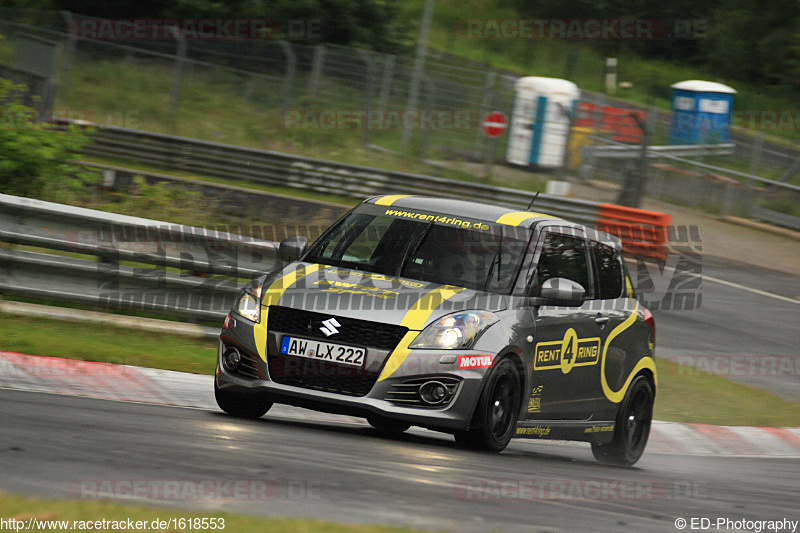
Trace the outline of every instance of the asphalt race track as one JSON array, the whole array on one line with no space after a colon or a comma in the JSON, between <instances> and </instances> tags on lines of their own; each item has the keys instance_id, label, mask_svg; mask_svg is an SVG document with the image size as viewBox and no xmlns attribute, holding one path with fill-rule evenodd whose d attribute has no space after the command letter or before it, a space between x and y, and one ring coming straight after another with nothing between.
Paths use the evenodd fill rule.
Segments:
<instances>
[{"instance_id":1,"label":"asphalt race track","mask_svg":"<svg viewBox=\"0 0 800 533\"><path fill-rule=\"evenodd\" d=\"M115 487L141 481L151 488L167 482L197 483L207 480L266 483L270 490L237 497L219 494L222 499L144 495L148 503L212 512L221 510L270 515L314 517L349 523L377 523L458 531L676 531L675 520L692 518L765 520L800 519L800 458L693 455L647 452L634 469L599 466L593 459L588 445L515 441L499 456L458 449L450 436L417 429L395 438L383 437L369 427L342 419L292 419L269 413L259 421L240 421L215 410L182 408L0 389L0 490L36 496L93 498L80 488L105 481ZM657 311L659 355L675 359L685 356L800 358L796 326L800 323L800 304L792 302L800 292L799 278L748 267L711 261L704 263L701 308L694 310ZM768 388L796 402L800 397L800 377L790 373L762 376L746 373L727 376ZM123 499L130 495L118 492L104 495Z\"/></svg>"},{"instance_id":2,"label":"asphalt race track","mask_svg":"<svg viewBox=\"0 0 800 533\"><path fill-rule=\"evenodd\" d=\"M698 291L702 297L699 308L691 309L654 310L657 328L657 356L684 363L696 363L701 368L716 370L718 375L764 388L790 401L800 402L800 334L797 329L800 322L800 277L710 257L703 257L702 281ZM769 359L760 364L759 359Z\"/></svg>"},{"instance_id":3,"label":"asphalt race track","mask_svg":"<svg viewBox=\"0 0 800 533\"><path fill-rule=\"evenodd\" d=\"M1 489L23 494L81 498L81 482L145 480L153 484L171 480L266 480L270 487L269 496L212 502L189 498L151 502L208 511L223 510L270 515L310 516L345 522L378 523L463 531L675 531L675 519L698 517L759 520L798 519L800 459L680 456L648 453L634 469L607 468L594 462L588 447L516 441L500 455L459 450L449 436L418 430L396 438L383 438L364 426L264 418L257 421L240 421L216 412L6 390L0 390L0 439Z\"/></svg>"}]
</instances>

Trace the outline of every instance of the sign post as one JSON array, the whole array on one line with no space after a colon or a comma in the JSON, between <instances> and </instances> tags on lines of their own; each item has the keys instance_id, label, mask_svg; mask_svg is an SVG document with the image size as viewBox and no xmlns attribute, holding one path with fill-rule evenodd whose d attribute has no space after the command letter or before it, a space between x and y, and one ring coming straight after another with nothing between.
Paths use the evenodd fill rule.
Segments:
<instances>
[{"instance_id":1,"label":"sign post","mask_svg":"<svg viewBox=\"0 0 800 533\"><path fill-rule=\"evenodd\" d=\"M491 177L491 172L494 161L498 137L507 129L508 125L507 118L503 113L495 111L488 114L482 122L482 128L485 135L490 138L485 156L483 177L487 179Z\"/></svg>"}]
</instances>

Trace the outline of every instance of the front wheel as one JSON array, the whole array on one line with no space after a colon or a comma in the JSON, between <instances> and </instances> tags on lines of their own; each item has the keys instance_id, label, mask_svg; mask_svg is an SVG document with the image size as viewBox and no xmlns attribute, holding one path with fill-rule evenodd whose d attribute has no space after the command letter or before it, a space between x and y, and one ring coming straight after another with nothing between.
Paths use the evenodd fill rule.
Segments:
<instances>
[{"instance_id":1,"label":"front wheel","mask_svg":"<svg viewBox=\"0 0 800 533\"><path fill-rule=\"evenodd\" d=\"M262 396L257 394L247 394L224 390L219 388L215 382L214 387L215 398L218 405L223 411L235 417L241 418L254 419L260 418L272 407L273 403Z\"/></svg>"},{"instance_id":2,"label":"front wheel","mask_svg":"<svg viewBox=\"0 0 800 533\"><path fill-rule=\"evenodd\" d=\"M495 366L478 401L471 429L464 431L460 431L455 434L455 439L458 444L467 448L499 452L506 448L511 439L515 434L521 401L521 389L519 372L516 366L512 361L505 359Z\"/></svg>"},{"instance_id":3,"label":"front wheel","mask_svg":"<svg viewBox=\"0 0 800 533\"><path fill-rule=\"evenodd\" d=\"M632 383L624 399L617 417L612 443L604 444L592 443L592 451L594 456L600 463L619 466L630 466L636 463L642 455L648 440L651 425L654 400L654 393L650 382L643 376L638 376Z\"/></svg>"}]
</instances>

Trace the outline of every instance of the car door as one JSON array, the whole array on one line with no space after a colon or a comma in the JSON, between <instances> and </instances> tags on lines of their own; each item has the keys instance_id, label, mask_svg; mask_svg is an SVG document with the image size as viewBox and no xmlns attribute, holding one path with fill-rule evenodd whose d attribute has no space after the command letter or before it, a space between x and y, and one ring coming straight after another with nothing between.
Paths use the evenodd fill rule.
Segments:
<instances>
[{"instance_id":1,"label":"car door","mask_svg":"<svg viewBox=\"0 0 800 533\"><path fill-rule=\"evenodd\" d=\"M595 279L595 289L594 298L592 302L599 336L601 340L601 358L605 355L605 373L606 381L616 391L622 384L631 354L627 353L630 343L625 341L625 335L616 338L608 345L609 335L632 314L635 301L628 297L625 281L624 266L619 244L613 241L605 241L599 238L589 240ZM605 412L614 413L616 406L607 401L601 383L600 373L603 369L603 364L597 364L597 377L586 390L591 396L591 410L602 417Z\"/></svg>"},{"instance_id":2,"label":"car door","mask_svg":"<svg viewBox=\"0 0 800 533\"><path fill-rule=\"evenodd\" d=\"M593 308L594 280L589 247L583 229L567 226L551 226L544 229L540 236L533 267L530 274L528 294L536 296L543 283L548 279L565 278L581 284L586 291L587 299L581 307L538 306L534 312L535 326L531 397L529 398L526 418L546 420L583 420L590 416L595 398L594 386L599 377L598 364L601 347L600 329L595 321L597 311Z\"/></svg>"}]
</instances>

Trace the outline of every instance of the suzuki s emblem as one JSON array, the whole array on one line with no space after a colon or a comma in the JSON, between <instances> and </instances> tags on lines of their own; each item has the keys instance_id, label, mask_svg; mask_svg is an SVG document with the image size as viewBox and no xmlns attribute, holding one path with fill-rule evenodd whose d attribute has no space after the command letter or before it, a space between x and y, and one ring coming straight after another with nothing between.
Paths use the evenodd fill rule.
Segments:
<instances>
[{"instance_id":1,"label":"suzuki s emblem","mask_svg":"<svg viewBox=\"0 0 800 533\"><path fill-rule=\"evenodd\" d=\"M323 326L319 328L327 337L339 333L337 327L341 327L341 325L334 317L329 319L322 322Z\"/></svg>"}]
</instances>

